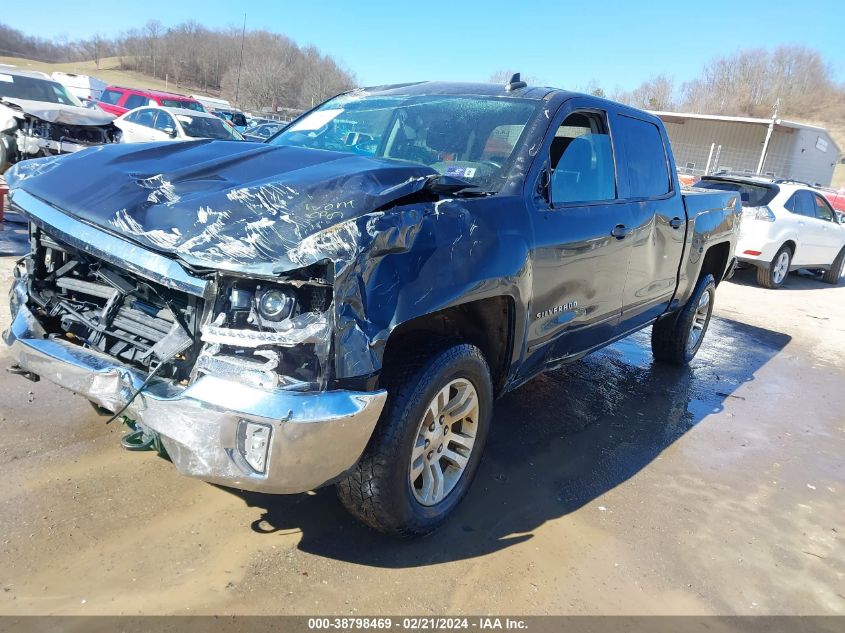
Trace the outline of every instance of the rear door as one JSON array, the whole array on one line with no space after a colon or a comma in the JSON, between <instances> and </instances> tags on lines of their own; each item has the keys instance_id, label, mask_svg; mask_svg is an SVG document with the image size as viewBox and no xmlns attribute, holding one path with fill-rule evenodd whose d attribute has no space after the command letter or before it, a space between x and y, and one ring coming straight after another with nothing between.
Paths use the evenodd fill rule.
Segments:
<instances>
[{"instance_id":1,"label":"rear door","mask_svg":"<svg viewBox=\"0 0 845 633\"><path fill-rule=\"evenodd\" d=\"M818 259L823 251L821 232L821 226L817 221L815 215L815 204L812 194L809 190L799 189L794 192L784 206L795 216L794 220L797 227L797 246L792 261L792 265L807 265L819 263Z\"/></svg>"},{"instance_id":2,"label":"rear door","mask_svg":"<svg viewBox=\"0 0 845 633\"><path fill-rule=\"evenodd\" d=\"M154 134L153 127L156 111L148 107L143 109L139 109L129 114L124 120L122 126L125 142L149 142L157 139L152 135Z\"/></svg>"},{"instance_id":3,"label":"rear door","mask_svg":"<svg viewBox=\"0 0 845 633\"><path fill-rule=\"evenodd\" d=\"M630 236L631 255L623 298L622 329L632 329L658 316L666 310L675 292L679 267L683 253L687 223L683 202L675 187L668 150L668 141L657 125L651 121L620 113L612 119L611 125L619 154L623 159L619 169L622 195L629 201L633 217Z\"/></svg>"},{"instance_id":4,"label":"rear door","mask_svg":"<svg viewBox=\"0 0 845 633\"><path fill-rule=\"evenodd\" d=\"M532 280L533 286L527 351L544 359L546 365L553 366L568 356L576 355L611 339L617 332L630 250L627 228L631 223L630 206L617 195L614 149L610 134L607 111L592 106L592 100L573 99L565 103L554 119L544 145L546 168L541 176L547 183L545 196L535 196L532 210L535 246L532 255Z\"/></svg>"}]
</instances>

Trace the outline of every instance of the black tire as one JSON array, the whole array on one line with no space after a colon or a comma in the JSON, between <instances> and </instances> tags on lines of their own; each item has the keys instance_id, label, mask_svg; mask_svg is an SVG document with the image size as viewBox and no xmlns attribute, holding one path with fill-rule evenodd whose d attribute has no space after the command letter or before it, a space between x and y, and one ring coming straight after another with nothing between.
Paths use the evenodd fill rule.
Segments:
<instances>
[{"instance_id":1,"label":"black tire","mask_svg":"<svg viewBox=\"0 0 845 633\"><path fill-rule=\"evenodd\" d=\"M822 280L826 283L833 285L837 285L839 284L843 269L843 265L845 265L845 247L838 254L832 264L830 269L823 272Z\"/></svg>"},{"instance_id":2,"label":"black tire","mask_svg":"<svg viewBox=\"0 0 845 633\"><path fill-rule=\"evenodd\" d=\"M350 473L336 485L338 496L345 507L362 522L379 531L406 538L424 535L439 527L459 503L471 484L478 467L489 429L492 411L493 391L489 368L483 355L477 347L467 344L457 344L423 356L418 361L409 361L396 370L384 409L364 454ZM425 506L415 498L409 476L411 456L420 426L429 405L441 389L457 378L468 380L476 390L479 406L475 441L465 469L452 490L438 504Z\"/></svg>"},{"instance_id":3,"label":"black tire","mask_svg":"<svg viewBox=\"0 0 845 633\"><path fill-rule=\"evenodd\" d=\"M788 276L793 253L789 246L784 245L778 250L768 268L757 267L756 275L758 285L770 289L775 289L781 286ZM778 281L774 277L775 270L775 264L784 252L788 253L787 273Z\"/></svg>"},{"instance_id":4,"label":"black tire","mask_svg":"<svg viewBox=\"0 0 845 633\"><path fill-rule=\"evenodd\" d=\"M680 312L663 316L653 325L651 343L653 355L657 361L675 365L685 365L692 360L700 347L709 325L715 298L715 280L712 274L708 274L700 279L687 303ZM705 294L708 296L706 315L700 335L694 345L689 345L691 331L695 323L699 307Z\"/></svg>"}]
</instances>

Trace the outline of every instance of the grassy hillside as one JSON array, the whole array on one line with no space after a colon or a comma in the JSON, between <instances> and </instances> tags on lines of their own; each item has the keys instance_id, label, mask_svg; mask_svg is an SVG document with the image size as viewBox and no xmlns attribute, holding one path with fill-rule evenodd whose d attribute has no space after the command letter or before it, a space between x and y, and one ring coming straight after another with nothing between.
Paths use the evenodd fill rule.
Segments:
<instances>
[{"instance_id":1,"label":"grassy hillside","mask_svg":"<svg viewBox=\"0 0 845 633\"><path fill-rule=\"evenodd\" d=\"M30 70L48 73L61 72L90 75L110 84L122 85L127 87L166 90L187 94L203 94L202 91L181 85L178 89L172 81L167 86L163 80L139 73L121 70L119 57L105 58L100 61L99 70L93 61L61 63L50 63L11 57L0 56L0 64L12 65L24 70Z\"/></svg>"}]
</instances>

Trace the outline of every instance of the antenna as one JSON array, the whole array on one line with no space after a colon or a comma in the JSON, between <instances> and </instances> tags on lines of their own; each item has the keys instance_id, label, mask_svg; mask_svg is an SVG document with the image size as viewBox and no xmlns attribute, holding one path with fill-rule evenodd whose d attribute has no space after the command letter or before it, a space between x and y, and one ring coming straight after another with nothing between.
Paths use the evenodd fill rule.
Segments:
<instances>
[{"instance_id":1,"label":"antenna","mask_svg":"<svg viewBox=\"0 0 845 633\"><path fill-rule=\"evenodd\" d=\"M505 86L505 91L508 92L516 90L527 87L527 83L521 80L520 73L517 72L513 74L509 82Z\"/></svg>"}]
</instances>

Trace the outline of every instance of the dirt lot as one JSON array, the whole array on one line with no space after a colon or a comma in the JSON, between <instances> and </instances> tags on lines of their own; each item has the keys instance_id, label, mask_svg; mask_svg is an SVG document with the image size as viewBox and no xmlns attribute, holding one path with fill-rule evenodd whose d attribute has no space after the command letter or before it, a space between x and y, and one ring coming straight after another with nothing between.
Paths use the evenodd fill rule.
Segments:
<instances>
[{"instance_id":1,"label":"dirt lot","mask_svg":"<svg viewBox=\"0 0 845 633\"><path fill-rule=\"evenodd\" d=\"M755 288L746 272L718 288L716 316L700 355L688 371L652 365L647 331L559 372L536 379L498 403L490 442L475 485L452 521L436 535L411 543L392 542L360 526L345 514L331 489L291 497L274 497L223 489L178 476L169 463L150 453L128 453L119 448L120 427L105 427L86 402L47 383L34 384L4 373L0 377L0 459L4 480L0 493L0 613L103 613L564 614L845 614L845 503L845 285L836 288L793 275L783 291ZM0 258L0 283L7 286L12 257ZM6 309L0 311L0 328L9 323ZM5 350L0 351L0 366L9 364Z\"/></svg>"}]
</instances>

